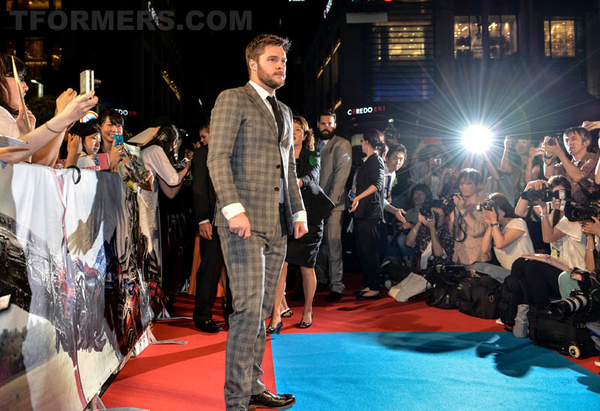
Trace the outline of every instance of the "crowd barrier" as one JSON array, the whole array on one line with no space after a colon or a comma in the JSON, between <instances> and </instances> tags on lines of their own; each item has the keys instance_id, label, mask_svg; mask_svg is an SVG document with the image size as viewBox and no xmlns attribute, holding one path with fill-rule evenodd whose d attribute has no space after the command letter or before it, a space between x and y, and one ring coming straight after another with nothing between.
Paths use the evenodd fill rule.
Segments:
<instances>
[{"instance_id":1,"label":"crowd barrier","mask_svg":"<svg viewBox=\"0 0 600 411\"><path fill-rule=\"evenodd\" d=\"M82 170L80 182L77 169L58 170L29 164L6 165L0 162L0 410L71 410L84 409L112 374L129 357L135 344L148 329L156 313L161 310L159 279L156 273L156 260L146 245L151 242L140 233L138 196L124 185L119 174Z\"/></svg>"}]
</instances>

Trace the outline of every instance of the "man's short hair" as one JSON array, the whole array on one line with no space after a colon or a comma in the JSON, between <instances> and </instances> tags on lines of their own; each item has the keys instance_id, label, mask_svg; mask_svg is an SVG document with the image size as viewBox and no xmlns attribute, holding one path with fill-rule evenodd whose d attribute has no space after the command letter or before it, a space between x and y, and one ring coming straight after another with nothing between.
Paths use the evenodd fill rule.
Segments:
<instances>
[{"instance_id":1,"label":"man's short hair","mask_svg":"<svg viewBox=\"0 0 600 411\"><path fill-rule=\"evenodd\" d=\"M287 54L290 48L291 44L289 39L270 34L260 34L253 39L247 46L245 52L246 56L247 68L250 75L250 70L249 61L252 60L256 61L258 64L259 56L263 54L266 47L269 46L273 46L282 47Z\"/></svg>"},{"instance_id":2,"label":"man's short hair","mask_svg":"<svg viewBox=\"0 0 600 411\"><path fill-rule=\"evenodd\" d=\"M585 128L580 126L571 127L566 130L563 134L563 138L567 138L571 134L575 134L581 137L582 141L588 141L589 143L587 149L588 152L596 152L597 148L592 139L590 131Z\"/></svg>"},{"instance_id":3,"label":"man's short hair","mask_svg":"<svg viewBox=\"0 0 600 411\"><path fill-rule=\"evenodd\" d=\"M406 147L402 144L396 144L398 145L393 145L390 147L389 148L388 153L388 157L392 155L392 154L396 152L400 152L404 154L405 158L407 155L407 151Z\"/></svg>"},{"instance_id":4,"label":"man's short hair","mask_svg":"<svg viewBox=\"0 0 600 411\"><path fill-rule=\"evenodd\" d=\"M333 117L335 123L336 121L336 114L334 110L330 109L328 109L319 116L319 121L321 117L325 116L329 116Z\"/></svg>"}]
</instances>

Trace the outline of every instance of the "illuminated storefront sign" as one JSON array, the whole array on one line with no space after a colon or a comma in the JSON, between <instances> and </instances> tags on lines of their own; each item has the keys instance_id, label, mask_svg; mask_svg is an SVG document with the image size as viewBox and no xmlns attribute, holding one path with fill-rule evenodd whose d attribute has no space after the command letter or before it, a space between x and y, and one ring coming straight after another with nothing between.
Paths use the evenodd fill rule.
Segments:
<instances>
[{"instance_id":1,"label":"illuminated storefront sign","mask_svg":"<svg viewBox=\"0 0 600 411\"><path fill-rule=\"evenodd\" d=\"M368 106L359 108L349 109L347 111L347 115L351 116L355 115L364 114L370 114L375 113L382 112L386 111L386 106L384 105L380 105L378 106Z\"/></svg>"}]
</instances>

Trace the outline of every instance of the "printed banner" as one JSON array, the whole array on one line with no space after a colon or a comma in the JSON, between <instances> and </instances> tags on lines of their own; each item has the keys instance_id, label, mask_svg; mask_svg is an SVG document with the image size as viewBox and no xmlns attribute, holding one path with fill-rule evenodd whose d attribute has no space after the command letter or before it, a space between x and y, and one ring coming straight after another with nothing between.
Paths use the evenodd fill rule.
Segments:
<instances>
[{"instance_id":1,"label":"printed banner","mask_svg":"<svg viewBox=\"0 0 600 411\"><path fill-rule=\"evenodd\" d=\"M6 165L0 164L0 409L32 410L84 409L129 352L154 317L151 305L152 293L159 288L157 278L149 283L143 267L156 263L148 262L147 240L140 234L137 194L127 189L118 174L81 170L81 180L76 184L76 169L58 170L28 164Z\"/></svg>"}]
</instances>

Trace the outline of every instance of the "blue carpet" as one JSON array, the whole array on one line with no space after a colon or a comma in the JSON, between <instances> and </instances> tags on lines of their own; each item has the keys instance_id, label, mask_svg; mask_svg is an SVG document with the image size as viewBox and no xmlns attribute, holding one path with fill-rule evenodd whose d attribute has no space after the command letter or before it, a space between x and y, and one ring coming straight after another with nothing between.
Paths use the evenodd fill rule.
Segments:
<instances>
[{"instance_id":1,"label":"blue carpet","mask_svg":"<svg viewBox=\"0 0 600 411\"><path fill-rule=\"evenodd\" d=\"M557 353L534 345L525 339L515 339L511 333L474 332L379 332L366 333L282 334L272 336L272 348L277 391L281 393L292 392L298 399L293 411L308 411L477 410L600 410L600 377Z\"/></svg>"}]
</instances>

